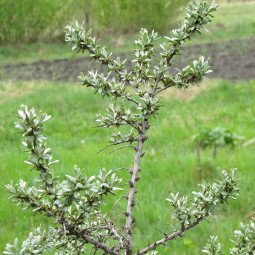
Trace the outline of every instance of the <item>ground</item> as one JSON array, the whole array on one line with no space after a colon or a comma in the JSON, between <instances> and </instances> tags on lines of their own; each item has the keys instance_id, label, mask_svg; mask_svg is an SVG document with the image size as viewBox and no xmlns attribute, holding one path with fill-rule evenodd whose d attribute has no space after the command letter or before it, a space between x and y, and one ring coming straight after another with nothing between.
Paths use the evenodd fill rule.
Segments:
<instances>
[{"instance_id":1,"label":"ground","mask_svg":"<svg viewBox=\"0 0 255 255\"><path fill-rule=\"evenodd\" d=\"M184 48L184 53L177 63L179 67L177 68L186 66L191 61L197 58L198 55L203 55L210 58L209 61L214 72L208 78L220 78L233 81L237 81L251 79L255 79L255 47L254 49L255 39L251 39L247 40L232 40L224 42L211 43L188 46ZM90 62L89 57L80 57L80 58L49 60L42 60L30 63L20 63L0 64L0 80L44 80L70 82L75 82L80 71L86 73L92 69L100 69L100 67ZM130 53L122 53L121 55L122 59L130 59L127 63L128 68L131 69Z\"/></svg>"}]
</instances>

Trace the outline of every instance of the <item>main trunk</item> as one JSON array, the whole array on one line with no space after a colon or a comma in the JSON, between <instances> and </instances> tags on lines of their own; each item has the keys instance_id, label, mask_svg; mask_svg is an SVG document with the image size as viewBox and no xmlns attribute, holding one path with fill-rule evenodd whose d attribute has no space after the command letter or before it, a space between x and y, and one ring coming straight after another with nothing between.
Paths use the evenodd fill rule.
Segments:
<instances>
[{"instance_id":1,"label":"main trunk","mask_svg":"<svg viewBox=\"0 0 255 255\"><path fill-rule=\"evenodd\" d=\"M127 208L126 215L126 224L125 228L127 241L127 247L125 253L127 255L132 255L133 253L132 229L133 217L133 208L135 204L135 200L136 186L137 181L139 180L138 173L140 169L140 160L143 155L143 145L146 138L145 134L146 132L147 126L147 122L144 121L142 126L142 130L140 133L139 141L138 142L138 146L134 161L134 166L132 174L132 177L129 183L130 188L129 191Z\"/></svg>"}]
</instances>

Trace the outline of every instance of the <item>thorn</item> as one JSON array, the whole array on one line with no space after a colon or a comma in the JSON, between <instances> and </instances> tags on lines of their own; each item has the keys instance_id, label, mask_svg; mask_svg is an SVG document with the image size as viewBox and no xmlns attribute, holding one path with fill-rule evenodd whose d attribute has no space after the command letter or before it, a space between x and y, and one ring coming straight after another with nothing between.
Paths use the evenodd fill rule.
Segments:
<instances>
[{"instance_id":1,"label":"thorn","mask_svg":"<svg viewBox=\"0 0 255 255\"><path fill-rule=\"evenodd\" d=\"M133 182L131 181L129 181L129 184L130 188L133 188L134 186Z\"/></svg>"},{"instance_id":2,"label":"thorn","mask_svg":"<svg viewBox=\"0 0 255 255\"><path fill-rule=\"evenodd\" d=\"M138 175L136 178L135 178L136 183L137 182L141 179Z\"/></svg>"},{"instance_id":3,"label":"thorn","mask_svg":"<svg viewBox=\"0 0 255 255\"><path fill-rule=\"evenodd\" d=\"M173 231L173 232L177 232L177 231L173 225L169 223L169 224L166 225L170 225L172 227Z\"/></svg>"}]
</instances>

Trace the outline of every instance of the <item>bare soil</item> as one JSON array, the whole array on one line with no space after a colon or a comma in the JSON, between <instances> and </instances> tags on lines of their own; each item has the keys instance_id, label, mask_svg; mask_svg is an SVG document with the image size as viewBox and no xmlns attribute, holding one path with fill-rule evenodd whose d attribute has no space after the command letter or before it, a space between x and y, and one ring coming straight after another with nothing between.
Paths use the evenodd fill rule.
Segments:
<instances>
[{"instance_id":1,"label":"bare soil","mask_svg":"<svg viewBox=\"0 0 255 255\"><path fill-rule=\"evenodd\" d=\"M255 37L254 39L244 40L238 40L219 43L212 43L185 47L183 51L183 55L178 58L176 67L180 69L187 65L199 55L205 55L205 57L210 57L210 64L213 70L213 72L209 78L221 78L226 80L235 81L255 79ZM9 80L44 80L70 82L76 82L80 71L85 73L93 69L98 69L102 72L106 71L95 63L90 61L88 57L81 57L83 58L69 59L61 59L50 61L43 60L31 63L26 63L4 64L0 65L0 81ZM132 65L130 53L121 53L121 59L128 58L127 65L128 69L131 70Z\"/></svg>"}]
</instances>

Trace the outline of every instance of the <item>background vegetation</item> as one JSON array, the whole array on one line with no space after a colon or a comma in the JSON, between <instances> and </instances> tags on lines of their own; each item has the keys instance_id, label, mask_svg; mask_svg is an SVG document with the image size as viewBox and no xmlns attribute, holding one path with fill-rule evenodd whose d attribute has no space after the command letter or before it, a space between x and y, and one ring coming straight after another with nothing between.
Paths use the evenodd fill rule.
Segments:
<instances>
[{"instance_id":1,"label":"background vegetation","mask_svg":"<svg viewBox=\"0 0 255 255\"><path fill-rule=\"evenodd\" d=\"M162 222L172 222L170 206L165 199L171 191L188 195L203 178L212 181L219 177L222 169L228 170L234 167L239 168L240 184L240 196L237 201L231 202L230 206L222 208L216 216L210 219L210 224L204 223L187 233L185 237L172 243L170 248L171 254L199 254L210 234L218 235L221 242L225 244L225 253L230 245L229 240L232 236L233 230L238 228L240 221L247 222L253 216L255 196L254 190L255 168L254 156L255 152L255 144L234 148L220 148L216 159L212 161L210 149L204 150L201 165L197 163L195 146L191 137L206 126L211 127L224 127L245 137L245 143L255 137L255 81L245 81L236 83L220 80L212 80L198 88L191 88L185 92L174 89L164 95L164 107L159 116L159 122L151 129L150 139L146 144L147 152L142 161L143 179L138 186L138 206L136 212L136 246L144 245L144 235L150 233L152 241L162 235L152 228L157 227L167 230L169 226L162 226ZM19 135L15 133L13 124L19 105L23 103L52 114L53 118L48 124L47 134L49 138L48 144L52 148L55 158L60 160L55 173L62 175L72 172L73 167L76 163L89 174L93 174L100 168L112 169L127 163L132 155L119 152L115 155L103 153L96 156L97 151L107 144L108 130L92 129L96 113L102 112L108 102L93 96L89 90L67 83L54 83L46 81L14 81L11 76L9 80L0 81L0 170L1 175L0 186L0 253L4 248L6 242L12 242L14 235L22 239L38 224L48 224L39 216L35 217L22 211L9 202L4 186L12 180L16 183L19 178L30 179L33 174L23 162L27 158L19 141ZM132 23L136 16L148 16L149 22L152 17L140 5L139 13L129 11L128 17L120 12L125 7L118 7L120 20L116 21L117 16L111 17L111 9L104 6L107 0L102 0L102 8L92 4L98 1L60 1L38 1L36 6L32 0L14 1L1 0L0 5L0 20L1 24L0 41L5 45L0 47L0 60L2 64L9 62L26 61L32 62L41 59L54 59L66 57L75 57L68 47L58 42L63 39L62 31L64 26L75 17L86 20L86 15L94 8L97 19L91 16L87 16L87 22L91 25L104 37L108 46L116 51L125 51L132 46L133 32L145 24L143 19ZM255 29L255 20L254 15L255 5L253 1L221 1L222 5L217 13L209 33L204 33L197 43L217 42L220 48L223 40L245 39L254 37ZM172 21L171 8L167 9L170 13L159 8L159 14L152 23L146 23L149 29L153 23L158 24L157 30L162 31L168 28ZM117 46L116 37L106 36L106 32L119 33L117 38L123 42ZM129 10L133 8L133 1L120 1L124 4L130 2ZM148 11L156 1L148 1ZM108 205L109 209L114 201L109 201ZM181 11L176 17L181 20ZM168 254L162 247L162 254ZM243 51L238 47L236 51ZM164 19L168 20L163 24Z\"/></svg>"},{"instance_id":2,"label":"background vegetation","mask_svg":"<svg viewBox=\"0 0 255 255\"><path fill-rule=\"evenodd\" d=\"M68 18L62 20L62 13L60 16L59 26L54 25L57 19L55 16L49 15L45 23L39 22L41 26L48 24L49 29L39 31L39 34L33 32L33 25L31 28L24 25L24 21L14 22L12 18L7 15L8 12L13 13L12 8L8 7L11 1L3 0L0 3L0 19L1 21L0 40L1 45L0 50L0 63L18 62L29 62L44 59L74 58L82 56L71 52L69 46L64 43L64 27L68 22L76 17L81 17L80 21L85 20L81 14L84 10L77 7L76 12L74 6L66 10L72 10ZM255 20L254 16L255 10L255 6L254 1L237 2L232 0L231 2L223 1L219 9L215 14L214 22L208 26L209 33L203 32L198 41L191 41L190 44L218 42L221 48L221 41L240 39L245 39L254 37L255 31ZM119 30L119 33L109 33L110 25L106 34L103 29L101 35L97 35L104 43L109 48L115 52L124 52L132 50L136 33L124 33L123 30ZM184 12L181 11L176 14L164 14L168 16L161 19L160 12L155 16L161 23L165 18L175 26L183 19ZM30 41L30 38L19 38L14 35L20 28L25 30L29 37L35 35L34 40ZM50 1L49 6L55 6L58 1ZM153 25L148 17L146 27ZM95 25L91 24L96 31L101 30ZM170 29L166 21L167 26L165 28L167 34ZM90 23L97 22L91 16ZM119 19L115 25L117 28L121 21ZM125 19L122 21L129 27L131 23L125 23ZM171 7L165 10L171 13ZM50 12L46 7L46 15ZM129 13L131 21L133 13ZM35 0L25 0L32 3ZM84 0L79 0L74 2L77 3ZM25 11L23 16L27 16ZM158 25L158 20L154 22ZM41 14L40 8L37 9ZM144 11L143 15L147 17ZM97 1L89 1L94 3ZM5 4L5 8L1 7ZM38 13L39 17L43 18ZM11 41L13 45L10 45Z\"/></svg>"},{"instance_id":3,"label":"background vegetation","mask_svg":"<svg viewBox=\"0 0 255 255\"><path fill-rule=\"evenodd\" d=\"M87 0L79 0L75 1L69 0L26 0L22 1L8 0L2 0L0 3L0 21L1 25L0 38L0 43L9 44L34 42L51 41L58 39L63 41L63 29L65 25L74 19L84 20L86 26L94 28L95 33L104 36L105 32L110 32L115 34L132 33L139 31L141 27L145 27L159 31L164 31L169 30L170 24L174 21L179 10L183 4L188 2L188 0L163 0L159 1L155 0L139 0L97 0L93 1Z\"/></svg>"}]
</instances>

